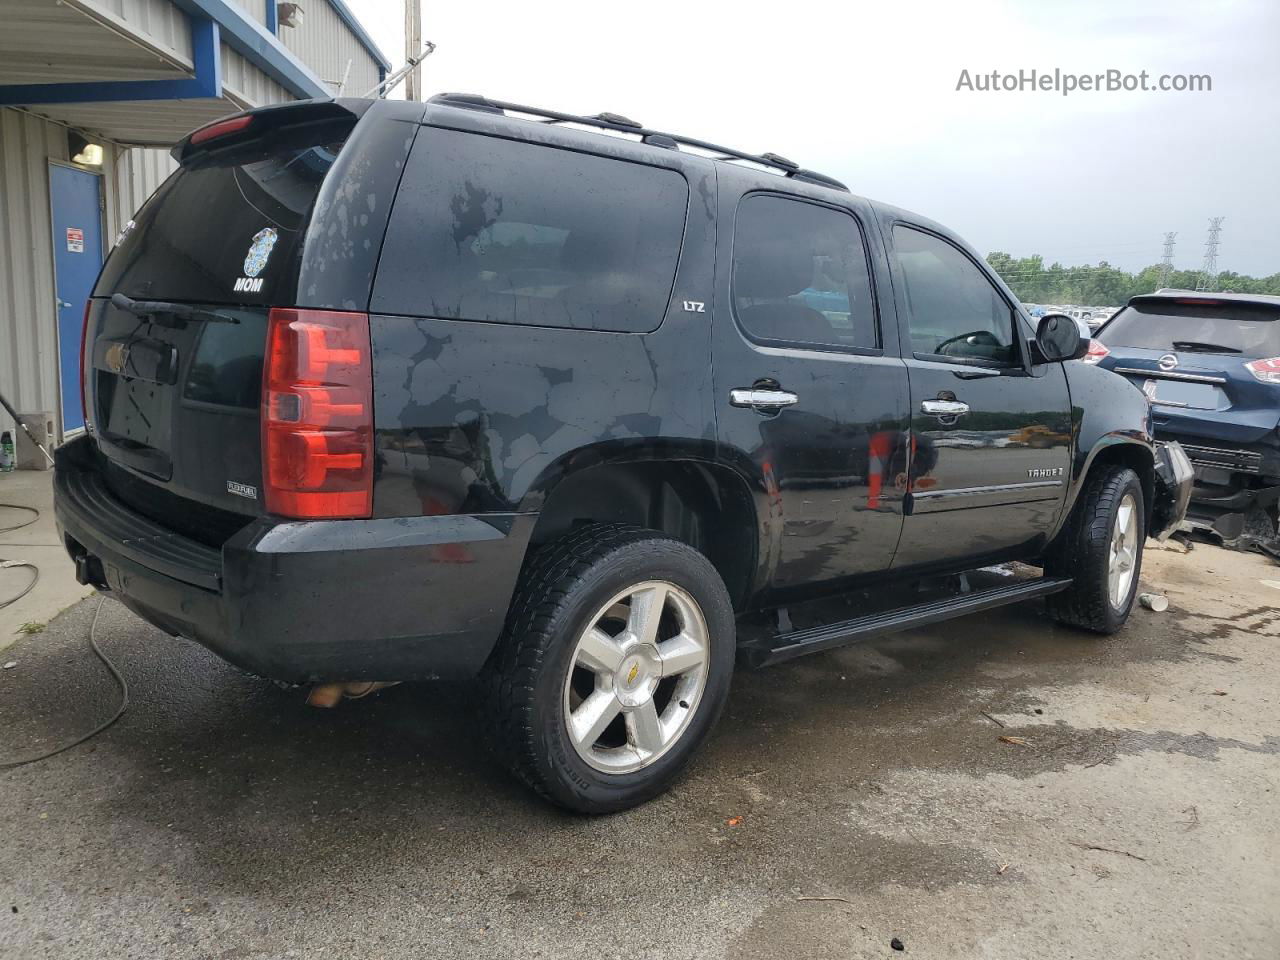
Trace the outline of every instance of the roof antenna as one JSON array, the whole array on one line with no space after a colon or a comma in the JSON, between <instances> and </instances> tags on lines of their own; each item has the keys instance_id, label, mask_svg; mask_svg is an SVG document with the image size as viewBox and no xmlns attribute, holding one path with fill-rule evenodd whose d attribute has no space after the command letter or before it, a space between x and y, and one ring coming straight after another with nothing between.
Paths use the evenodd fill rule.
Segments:
<instances>
[{"instance_id":1,"label":"roof antenna","mask_svg":"<svg viewBox=\"0 0 1280 960\"><path fill-rule=\"evenodd\" d=\"M405 64L363 95L363 99L384 95L398 84L417 68L421 62L435 51L436 45L430 41L426 41L420 53L415 57L409 57Z\"/></svg>"}]
</instances>

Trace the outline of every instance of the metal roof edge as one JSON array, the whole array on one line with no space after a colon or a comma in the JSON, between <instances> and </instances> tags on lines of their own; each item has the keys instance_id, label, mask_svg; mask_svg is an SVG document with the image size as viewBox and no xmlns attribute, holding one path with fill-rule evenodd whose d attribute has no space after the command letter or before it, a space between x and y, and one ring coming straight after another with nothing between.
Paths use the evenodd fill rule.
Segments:
<instances>
[{"instance_id":1,"label":"metal roof edge","mask_svg":"<svg viewBox=\"0 0 1280 960\"><path fill-rule=\"evenodd\" d=\"M359 21L343 0L327 0L332 9L345 23L361 44L380 67L385 71L391 71L391 64L380 50Z\"/></svg>"},{"instance_id":2,"label":"metal roof edge","mask_svg":"<svg viewBox=\"0 0 1280 960\"><path fill-rule=\"evenodd\" d=\"M302 99L331 98L334 92L299 59L262 25L255 20L242 8L227 0L171 0L174 4L189 15L211 19L222 28L222 40L294 95Z\"/></svg>"}]
</instances>

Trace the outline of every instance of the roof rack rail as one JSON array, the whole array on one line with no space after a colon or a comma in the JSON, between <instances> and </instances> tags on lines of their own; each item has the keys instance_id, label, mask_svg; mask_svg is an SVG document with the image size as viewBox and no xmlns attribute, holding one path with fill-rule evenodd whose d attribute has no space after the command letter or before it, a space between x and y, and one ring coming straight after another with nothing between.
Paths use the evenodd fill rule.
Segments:
<instances>
[{"instance_id":1,"label":"roof rack rail","mask_svg":"<svg viewBox=\"0 0 1280 960\"><path fill-rule=\"evenodd\" d=\"M817 172L800 168L798 164L775 153L752 154L693 138L649 129L625 116L606 112L590 116L581 116L491 99L479 95L455 93L442 93L431 97L428 102L494 114L504 114L508 111L541 118L545 124L572 123L639 136L644 143L668 149L677 149L681 144L717 154L713 159L747 161L779 171L788 178L849 192L848 187L840 181Z\"/></svg>"}]
</instances>

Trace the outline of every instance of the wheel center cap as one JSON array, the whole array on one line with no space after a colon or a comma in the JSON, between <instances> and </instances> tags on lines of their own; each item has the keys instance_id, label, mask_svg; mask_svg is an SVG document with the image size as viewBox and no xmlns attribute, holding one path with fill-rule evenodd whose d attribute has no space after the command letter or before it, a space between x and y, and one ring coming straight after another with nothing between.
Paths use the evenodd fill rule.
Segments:
<instances>
[{"instance_id":1,"label":"wheel center cap","mask_svg":"<svg viewBox=\"0 0 1280 960\"><path fill-rule=\"evenodd\" d=\"M614 676L614 687L619 700L626 706L637 706L650 699L660 677L660 672L656 658L646 650L640 650L624 658Z\"/></svg>"}]
</instances>

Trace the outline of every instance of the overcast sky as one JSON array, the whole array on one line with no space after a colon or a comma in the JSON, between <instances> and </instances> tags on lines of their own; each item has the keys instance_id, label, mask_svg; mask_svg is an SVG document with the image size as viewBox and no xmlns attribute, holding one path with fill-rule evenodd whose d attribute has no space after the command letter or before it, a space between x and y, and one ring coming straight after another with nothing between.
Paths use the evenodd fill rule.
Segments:
<instances>
[{"instance_id":1,"label":"overcast sky","mask_svg":"<svg viewBox=\"0 0 1280 960\"><path fill-rule=\"evenodd\" d=\"M424 36L439 48L423 65L424 90L469 92L577 113L619 112L648 125L759 152L773 151L845 181L855 193L906 207L951 226L982 251L1035 254L1070 265L1103 261L1131 270L1159 261L1164 231L1177 230L1176 268L1200 267L1209 216L1224 216L1218 267L1261 276L1280 271L1280 7L1278 0L1021 2L978 0L903 3L809 2L762 4L656 0L435 3L423 0ZM1212 92L957 92L961 71L1014 73L1032 69L1088 74L1113 68L1128 73L1211 75ZM348 0L395 66L404 61L402 0Z\"/></svg>"}]
</instances>

